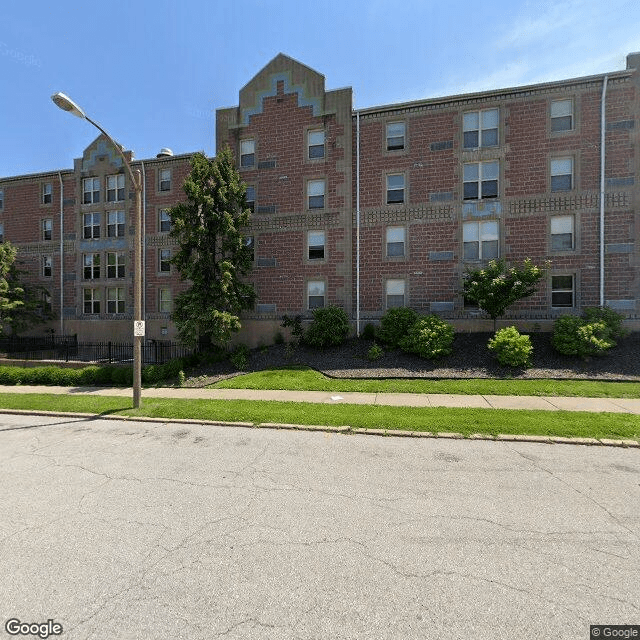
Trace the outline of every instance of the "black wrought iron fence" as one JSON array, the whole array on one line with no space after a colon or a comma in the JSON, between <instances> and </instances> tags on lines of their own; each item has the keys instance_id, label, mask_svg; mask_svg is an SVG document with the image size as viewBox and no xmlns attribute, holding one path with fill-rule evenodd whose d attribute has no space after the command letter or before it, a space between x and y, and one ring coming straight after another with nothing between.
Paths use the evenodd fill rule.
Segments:
<instances>
[{"instance_id":1,"label":"black wrought iron fence","mask_svg":"<svg viewBox=\"0 0 640 640\"><path fill-rule=\"evenodd\" d=\"M112 341L98 342L78 342L75 336L44 336L42 337L8 337L0 338L0 354L10 358L30 360L56 360L107 363L125 363L133 361L133 344ZM150 340L142 345L142 364L162 364L175 358L188 356L194 353L193 349L180 343L165 341Z\"/></svg>"}]
</instances>

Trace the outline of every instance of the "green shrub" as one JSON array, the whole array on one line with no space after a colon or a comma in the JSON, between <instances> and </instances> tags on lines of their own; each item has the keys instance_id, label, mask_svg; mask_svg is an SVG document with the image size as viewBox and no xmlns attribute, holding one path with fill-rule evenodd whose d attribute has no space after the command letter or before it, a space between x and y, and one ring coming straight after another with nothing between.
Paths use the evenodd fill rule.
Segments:
<instances>
[{"instance_id":1,"label":"green shrub","mask_svg":"<svg viewBox=\"0 0 640 640\"><path fill-rule=\"evenodd\" d=\"M178 373L178 386L180 387L184 387L186 383L186 376L184 370L180 369Z\"/></svg>"},{"instance_id":2,"label":"green shrub","mask_svg":"<svg viewBox=\"0 0 640 640\"><path fill-rule=\"evenodd\" d=\"M342 344L349 334L350 328L349 318L343 309L335 306L330 306L314 310L313 315L313 320L306 333L304 339L305 343L318 348Z\"/></svg>"},{"instance_id":3,"label":"green shrub","mask_svg":"<svg viewBox=\"0 0 640 640\"><path fill-rule=\"evenodd\" d=\"M451 353L454 336L454 329L452 325L434 315L429 315L419 319L409 328L408 333L400 341L400 346L403 350L420 355L421 357L431 359L436 359Z\"/></svg>"},{"instance_id":4,"label":"green shrub","mask_svg":"<svg viewBox=\"0 0 640 640\"><path fill-rule=\"evenodd\" d=\"M275 345L279 345L284 343L284 336L281 331L277 331L274 336L273 340Z\"/></svg>"},{"instance_id":5,"label":"green shrub","mask_svg":"<svg viewBox=\"0 0 640 640\"><path fill-rule=\"evenodd\" d=\"M293 317L287 315L283 315L281 326L284 328L291 328L291 335L293 338L295 343L300 343L304 336L304 329L302 325L302 318L299 314Z\"/></svg>"},{"instance_id":6,"label":"green shrub","mask_svg":"<svg viewBox=\"0 0 640 640\"><path fill-rule=\"evenodd\" d=\"M235 368L241 371L246 369L248 364L248 360L249 350L247 346L243 344L238 344L235 349L229 357L230 362L232 363Z\"/></svg>"},{"instance_id":7,"label":"green shrub","mask_svg":"<svg viewBox=\"0 0 640 640\"><path fill-rule=\"evenodd\" d=\"M364 327L360 337L366 340L374 340L376 336L376 330L374 325L368 322Z\"/></svg>"},{"instance_id":8,"label":"green shrub","mask_svg":"<svg viewBox=\"0 0 640 640\"><path fill-rule=\"evenodd\" d=\"M489 340L488 345L489 350L493 352L500 364L515 367L526 367L530 365L533 348L530 339L529 335L521 335L513 325L502 329L496 332L494 337Z\"/></svg>"},{"instance_id":9,"label":"green shrub","mask_svg":"<svg viewBox=\"0 0 640 640\"><path fill-rule=\"evenodd\" d=\"M572 355L582 357L601 355L616 344L611 335L611 330L604 321L590 322L583 318L568 315L560 318L555 322L552 338L552 344L555 350L564 355Z\"/></svg>"},{"instance_id":10,"label":"green shrub","mask_svg":"<svg viewBox=\"0 0 640 640\"><path fill-rule=\"evenodd\" d=\"M600 322L604 322L610 332L610 338L617 339L624 337L629 332L621 326L625 316L616 312L612 309L608 307L586 308L582 317L589 323Z\"/></svg>"},{"instance_id":11,"label":"green shrub","mask_svg":"<svg viewBox=\"0 0 640 640\"><path fill-rule=\"evenodd\" d=\"M368 360L373 361L380 359L384 353L383 349L378 345L374 343L368 351L367 356Z\"/></svg>"},{"instance_id":12,"label":"green shrub","mask_svg":"<svg viewBox=\"0 0 640 640\"><path fill-rule=\"evenodd\" d=\"M395 347L399 346L401 342L407 335L410 329L418 319L416 312L409 308L405 307L391 308L382 316L381 320L379 336L382 341L391 346Z\"/></svg>"}]
</instances>

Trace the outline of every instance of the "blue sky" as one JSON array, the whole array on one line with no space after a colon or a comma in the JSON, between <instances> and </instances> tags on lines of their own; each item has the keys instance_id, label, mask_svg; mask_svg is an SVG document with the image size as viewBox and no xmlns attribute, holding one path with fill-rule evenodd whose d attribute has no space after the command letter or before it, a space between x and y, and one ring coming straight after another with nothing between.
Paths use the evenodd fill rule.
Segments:
<instances>
[{"instance_id":1,"label":"blue sky","mask_svg":"<svg viewBox=\"0 0 640 640\"><path fill-rule=\"evenodd\" d=\"M26 0L4 4L0 34L0 74L4 88L0 96L0 177L71 167L97 133L90 125L55 108L49 96L58 90L66 93L138 158L154 157L163 146L180 153L202 150L209 155L215 154L215 108L237 105L239 89L280 51L324 74L327 89L353 86L355 108L601 73L625 68L627 52L640 51L640 2L636 0L479 1L475 2L412 0L326 0L314 3L288 0L135 0L130 3Z\"/></svg>"}]
</instances>

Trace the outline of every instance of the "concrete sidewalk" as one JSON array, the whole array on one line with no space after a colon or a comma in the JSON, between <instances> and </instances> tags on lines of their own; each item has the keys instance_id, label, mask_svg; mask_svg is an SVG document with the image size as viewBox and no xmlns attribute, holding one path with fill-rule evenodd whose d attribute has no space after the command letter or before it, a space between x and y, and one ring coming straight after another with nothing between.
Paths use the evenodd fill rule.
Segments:
<instances>
[{"instance_id":1,"label":"concrete sidewalk","mask_svg":"<svg viewBox=\"0 0 640 640\"><path fill-rule=\"evenodd\" d=\"M419 407L438 407L504 409L525 409L555 411L577 411L640 414L640 399L563 397L427 394L397 393L376 393L307 391L177 388L143 388L142 398L215 399L319 403L324 404L351 404ZM51 386L21 386L0 386L0 393L28 393L113 396L132 397L132 388L59 387Z\"/></svg>"}]
</instances>

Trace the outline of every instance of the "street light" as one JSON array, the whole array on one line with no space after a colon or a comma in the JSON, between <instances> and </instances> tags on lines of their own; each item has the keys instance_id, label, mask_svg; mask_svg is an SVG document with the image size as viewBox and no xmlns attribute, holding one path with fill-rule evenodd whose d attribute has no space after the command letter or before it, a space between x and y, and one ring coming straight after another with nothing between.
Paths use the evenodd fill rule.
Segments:
<instances>
[{"instance_id":1,"label":"street light","mask_svg":"<svg viewBox=\"0 0 640 640\"><path fill-rule=\"evenodd\" d=\"M63 93L59 92L51 96L52 101L61 109L89 122L97 128L111 143L119 153L124 163L135 192L136 207L135 216L134 265L134 333L133 376L133 408L139 408L141 398L141 343L144 332L144 324L142 320L142 230L141 226L142 214L142 178L140 170L136 169L135 174L121 147L99 124L89 118L85 113L76 103Z\"/></svg>"}]
</instances>

